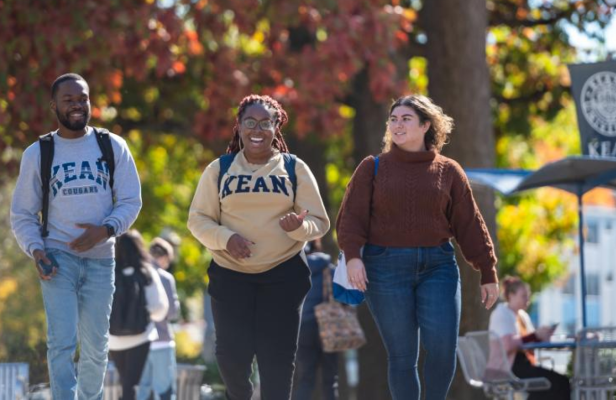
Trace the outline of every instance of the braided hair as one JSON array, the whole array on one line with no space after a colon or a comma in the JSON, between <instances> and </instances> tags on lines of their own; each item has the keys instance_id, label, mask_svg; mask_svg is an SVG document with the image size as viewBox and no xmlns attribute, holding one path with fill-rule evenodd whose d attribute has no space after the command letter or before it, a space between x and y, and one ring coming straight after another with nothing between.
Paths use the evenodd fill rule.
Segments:
<instances>
[{"instance_id":1,"label":"braided hair","mask_svg":"<svg viewBox=\"0 0 616 400\"><path fill-rule=\"evenodd\" d=\"M233 136L227 148L226 154L237 153L241 150L240 143L241 139L239 133L241 121L245 111L250 106L254 104L261 104L270 109L274 109L274 121L275 133L272 145L274 148L283 153L289 153L288 147L282 135L281 127L288 122L288 115L282 107L279 102L267 95L262 96L253 94L243 98L239 106L235 124L233 128Z\"/></svg>"}]
</instances>

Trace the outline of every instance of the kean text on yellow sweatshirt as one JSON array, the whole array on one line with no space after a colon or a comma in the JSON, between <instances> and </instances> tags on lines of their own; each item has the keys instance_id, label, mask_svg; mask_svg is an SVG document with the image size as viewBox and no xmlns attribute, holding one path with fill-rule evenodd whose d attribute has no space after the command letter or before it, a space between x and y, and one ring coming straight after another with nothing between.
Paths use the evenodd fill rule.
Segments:
<instances>
[{"instance_id":1,"label":"kean text on yellow sweatshirt","mask_svg":"<svg viewBox=\"0 0 616 400\"><path fill-rule=\"evenodd\" d=\"M297 180L297 188L294 201L293 189L281 154L277 153L264 165L249 164L242 151L239 151L222 180L218 191L219 161L215 160L207 166L200 180L189 211L188 227L192 233L212 254L215 262L220 266L246 273L259 273L267 271L298 254L307 241L322 237L329 229L330 223L318 189L317 183L312 173L306 164L298 157L295 169ZM251 246L251 257L240 260L233 258L226 250L228 239L236 233L253 242ZM289 213L294 212L299 215L304 209L309 211L301 226L294 231L286 232L279 226L279 219Z\"/></svg>"}]
</instances>

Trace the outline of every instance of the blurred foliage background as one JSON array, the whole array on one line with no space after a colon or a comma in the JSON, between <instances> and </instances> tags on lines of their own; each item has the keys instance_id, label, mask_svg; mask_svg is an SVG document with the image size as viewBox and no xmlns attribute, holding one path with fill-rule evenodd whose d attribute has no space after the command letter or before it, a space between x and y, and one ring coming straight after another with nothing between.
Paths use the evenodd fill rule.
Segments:
<instances>
[{"instance_id":1,"label":"blurred foliage background","mask_svg":"<svg viewBox=\"0 0 616 400\"><path fill-rule=\"evenodd\" d=\"M412 92L430 95L458 122L451 145L444 150L466 166L533 168L580 151L567 65L575 61L609 58L601 31L613 17L614 9L606 0L472 0L467 3L450 0L300 0L117 0L102 2L92 0L43 2L32 0L0 0L0 163L0 361L30 361L32 382L46 381L44 317L36 273L11 236L8 211L22 150L39 136L56 128L49 106L49 86L58 75L70 71L82 74L90 84L94 125L105 126L126 139L133 151L142 181L144 207L135 226L148 240L164 232L175 232L181 240L174 272L183 303L200 296L207 285L208 254L186 229L188 208L203 168L222 153L230 137L237 103L248 93L268 94L279 100L291 116L285 134L292 150L309 163L333 220L354 167L364 156L378 152L390 99ZM561 254L575 250L572 235L577 223L574 197L546 188L523 195L483 202L482 207L495 209L499 247L499 274L519 274L537 291L567 271ZM580 50L571 45L570 32L582 32L597 41L593 48ZM586 204L615 205L611 193L597 190L585 197ZM191 340L180 335L179 356L196 362L198 358ZM476 325L485 323L486 315L464 313ZM359 355L370 360L379 349L368 346ZM327 250L335 253L334 231L327 238ZM385 379L382 371L370 385L381 388ZM466 34L452 32L461 26Z\"/></svg>"}]
</instances>

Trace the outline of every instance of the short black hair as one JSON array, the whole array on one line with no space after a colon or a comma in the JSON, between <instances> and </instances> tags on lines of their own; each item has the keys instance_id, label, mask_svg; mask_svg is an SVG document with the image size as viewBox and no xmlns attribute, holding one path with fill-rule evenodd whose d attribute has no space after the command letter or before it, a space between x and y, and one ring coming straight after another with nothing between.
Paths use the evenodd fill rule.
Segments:
<instances>
[{"instance_id":1,"label":"short black hair","mask_svg":"<svg viewBox=\"0 0 616 400\"><path fill-rule=\"evenodd\" d=\"M69 80L80 81L87 82L83 77L75 73L66 73L56 78L51 87L51 99L55 98L59 85L64 82Z\"/></svg>"}]
</instances>

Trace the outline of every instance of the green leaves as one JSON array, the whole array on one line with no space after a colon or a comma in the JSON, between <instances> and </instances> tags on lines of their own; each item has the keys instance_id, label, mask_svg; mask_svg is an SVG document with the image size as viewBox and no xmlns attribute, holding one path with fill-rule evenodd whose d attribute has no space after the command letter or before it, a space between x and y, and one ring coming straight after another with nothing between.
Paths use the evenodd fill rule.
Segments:
<instances>
[{"instance_id":1,"label":"green leaves","mask_svg":"<svg viewBox=\"0 0 616 400\"><path fill-rule=\"evenodd\" d=\"M564 256L574 251L575 230L578 226L576 197L568 193L552 188L543 188L510 198L499 198L498 214L497 214L499 250L499 274L503 276L509 274L518 275L532 286L533 291L537 291L567 271L568 259ZM576 128L574 103L570 100L565 102L566 108L559 112L553 120L549 121L536 117L530 120L530 137L519 135L502 136L497 143L498 162L500 166L515 168L536 169L549 162L574 154L579 154L579 135Z\"/></svg>"},{"instance_id":2,"label":"green leaves","mask_svg":"<svg viewBox=\"0 0 616 400\"><path fill-rule=\"evenodd\" d=\"M143 207L135 227L144 233L144 237L149 240L165 231L174 231L181 239L177 260L173 271L183 299L192 296L206 287L206 272L211 256L187 229L188 211L199 179L206 164L215 158L214 154L202 146L198 141L161 133L147 135L140 131L134 130L129 133L129 143L136 160L142 186Z\"/></svg>"}]
</instances>

